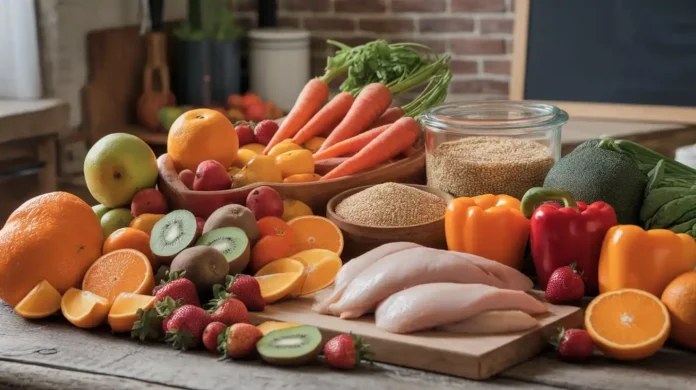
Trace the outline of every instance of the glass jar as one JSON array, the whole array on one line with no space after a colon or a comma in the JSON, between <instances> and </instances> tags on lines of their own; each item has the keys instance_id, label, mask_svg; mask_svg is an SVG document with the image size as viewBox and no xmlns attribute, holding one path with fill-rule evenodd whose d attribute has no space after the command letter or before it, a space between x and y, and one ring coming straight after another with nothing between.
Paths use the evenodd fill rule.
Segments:
<instances>
[{"instance_id":1,"label":"glass jar","mask_svg":"<svg viewBox=\"0 0 696 390\"><path fill-rule=\"evenodd\" d=\"M474 102L444 104L433 108L424 114L420 120L425 130L427 184L457 197L468 197L486 194L506 194L520 199L529 188L542 186L547 173L561 155L561 128L569 120L566 112L554 106L545 104L508 101L482 101Z\"/></svg>"}]
</instances>

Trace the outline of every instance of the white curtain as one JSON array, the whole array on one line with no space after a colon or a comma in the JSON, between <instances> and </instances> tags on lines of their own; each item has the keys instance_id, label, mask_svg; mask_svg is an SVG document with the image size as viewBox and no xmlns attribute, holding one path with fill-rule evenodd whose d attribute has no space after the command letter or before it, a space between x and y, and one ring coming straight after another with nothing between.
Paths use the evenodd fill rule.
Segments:
<instances>
[{"instance_id":1,"label":"white curtain","mask_svg":"<svg viewBox=\"0 0 696 390\"><path fill-rule=\"evenodd\" d=\"M41 97L42 93L36 13L34 0L0 0L0 99L36 99Z\"/></svg>"}]
</instances>

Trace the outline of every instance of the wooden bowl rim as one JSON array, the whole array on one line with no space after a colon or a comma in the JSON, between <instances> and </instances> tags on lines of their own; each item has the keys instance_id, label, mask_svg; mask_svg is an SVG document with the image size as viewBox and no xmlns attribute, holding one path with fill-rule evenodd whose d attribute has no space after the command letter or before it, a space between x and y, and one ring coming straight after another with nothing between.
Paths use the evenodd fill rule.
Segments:
<instances>
[{"instance_id":1,"label":"wooden bowl rim","mask_svg":"<svg viewBox=\"0 0 696 390\"><path fill-rule=\"evenodd\" d=\"M397 164L407 164L423 158L425 153L425 148L422 146L417 149L413 155L385 165L375 169L355 174L329 180L299 183L292 183L262 182L252 183L242 187L213 191L196 191L187 188L179 178L178 174L175 169L169 175L174 182L173 184L177 187L177 191L183 194L205 194L216 195L227 194L234 191L242 192L247 190L251 190L261 186L268 186L284 188L296 188L309 187L327 184L332 184L343 181L356 179L362 175L371 174L387 169L392 168ZM158 158L158 167L161 161L164 166L166 161L173 166L173 163L166 152Z\"/></svg>"},{"instance_id":2,"label":"wooden bowl rim","mask_svg":"<svg viewBox=\"0 0 696 390\"><path fill-rule=\"evenodd\" d=\"M410 230L416 228L420 228L434 226L441 224L444 219L444 214L442 218L426 223L413 225L389 227L381 226L373 226L354 223L348 221L339 216L335 211L335 207L340 199L341 201L349 196L379 184L356 187L346 190L334 196L328 201L326 210L327 218L334 219L343 224L358 228L367 230L371 229L377 231L389 231ZM396 183L413 187L433 194L445 200L448 205L454 198L451 194L435 188L426 185L406 183Z\"/></svg>"}]
</instances>

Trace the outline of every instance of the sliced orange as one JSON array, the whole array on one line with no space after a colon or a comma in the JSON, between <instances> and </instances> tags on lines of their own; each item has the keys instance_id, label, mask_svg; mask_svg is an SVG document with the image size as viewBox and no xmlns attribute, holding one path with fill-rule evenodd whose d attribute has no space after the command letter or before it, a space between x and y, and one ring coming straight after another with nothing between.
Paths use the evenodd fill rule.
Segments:
<instances>
[{"instance_id":1,"label":"sliced orange","mask_svg":"<svg viewBox=\"0 0 696 390\"><path fill-rule=\"evenodd\" d=\"M660 349L667 339L670 331L670 317L666 306L655 296L642 290L627 288L604 293L594 298L587 307L585 313L585 327L599 349L607 356L623 360L635 360L645 358L652 355Z\"/></svg>"},{"instance_id":2,"label":"sliced orange","mask_svg":"<svg viewBox=\"0 0 696 390\"><path fill-rule=\"evenodd\" d=\"M47 317L53 315L61 309L61 295L47 280L43 280L36 285L14 308L15 312L20 316L27 319L38 319Z\"/></svg>"},{"instance_id":3,"label":"sliced orange","mask_svg":"<svg viewBox=\"0 0 696 390\"><path fill-rule=\"evenodd\" d=\"M256 326L261 331L264 336L273 331L276 330L300 326L301 324L289 322L267 321Z\"/></svg>"},{"instance_id":4,"label":"sliced orange","mask_svg":"<svg viewBox=\"0 0 696 390\"><path fill-rule=\"evenodd\" d=\"M333 284L336 276L343 264L341 259L335 252L324 249L309 249L296 254L290 257L300 261L306 266L304 271L305 277L301 286L292 292L291 295L304 296L319 291Z\"/></svg>"},{"instance_id":5,"label":"sliced orange","mask_svg":"<svg viewBox=\"0 0 696 390\"><path fill-rule=\"evenodd\" d=\"M82 289L104 297L111 303L121 293L150 294L154 286L153 270L147 256L140 252L132 249L120 249L104 255L94 262L85 275L82 284Z\"/></svg>"},{"instance_id":6,"label":"sliced orange","mask_svg":"<svg viewBox=\"0 0 696 390\"><path fill-rule=\"evenodd\" d=\"M114 301L108 314L108 322L113 332L130 332L134 324L138 319L138 310L146 310L154 307L155 297L149 295L126 293L120 293Z\"/></svg>"},{"instance_id":7,"label":"sliced orange","mask_svg":"<svg viewBox=\"0 0 696 390\"><path fill-rule=\"evenodd\" d=\"M333 222L326 218L312 215L313 216L303 216L295 218L289 221L288 224L293 230L298 240L300 246L300 250L315 249L325 249L330 250L340 255L343 249L344 243L343 235L340 229Z\"/></svg>"},{"instance_id":8,"label":"sliced orange","mask_svg":"<svg viewBox=\"0 0 696 390\"><path fill-rule=\"evenodd\" d=\"M70 288L63 296L61 300L61 309L65 318L74 325L81 328L93 328L99 326L106 320L110 305L109 301L105 298L88 291L84 291L74 288Z\"/></svg>"},{"instance_id":9,"label":"sliced orange","mask_svg":"<svg viewBox=\"0 0 696 390\"><path fill-rule=\"evenodd\" d=\"M254 275L259 283L262 296L266 303L272 303L288 296L292 292L302 285L304 278L304 264L300 261L288 258L284 258L273 261L262 268Z\"/></svg>"}]
</instances>

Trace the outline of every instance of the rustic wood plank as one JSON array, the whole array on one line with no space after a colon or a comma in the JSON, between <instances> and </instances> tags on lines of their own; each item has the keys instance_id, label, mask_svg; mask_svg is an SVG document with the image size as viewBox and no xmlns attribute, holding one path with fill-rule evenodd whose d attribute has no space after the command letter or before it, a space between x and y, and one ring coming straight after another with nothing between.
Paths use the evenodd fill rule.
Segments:
<instances>
[{"instance_id":1,"label":"rustic wood plank","mask_svg":"<svg viewBox=\"0 0 696 390\"><path fill-rule=\"evenodd\" d=\"M59 389L84 390L110 390L133 389L146 389L157 390L174 389L174 387L153 384L141 381L116 377L48 367L7 361L0 361L0 388L17 389L44 389L48 390Z\"/></svg>"},{"instance_id":2,"label":"rustic wood plank","mask_svg":"<svg viewBox=\"0 0 696 390\"><path fill-rule=\"evenodd\" d=\"M499 389L531 389L550 390L557 387L502 378L479 382L380 364L365 367L353 372L343 372L329 369L320 363L305 367L289 368L272 367L256 361L219 361L212 356L203 352L177 352L166 346L153 344L143 345L123 337L114 336L103 330L83 330L73 327L60 317L46 320L30 322L17 317L8 306L1 304L0 309L0 360L12 363L34 364L56 370L56 375L62 375L63 370L72 370L64 375L73 376L79 371L89 375L117 376L123 379L144 380L152 384L200 389L213 389L230 388L232 384L243 384L245 390L263 389L268 390L301 388L305 390L346 389L362 389L366 388L403 390L444 389L492 390ZM0 378L4 378L14 373L5 371Z\"/></svg>"}]
</instances>

